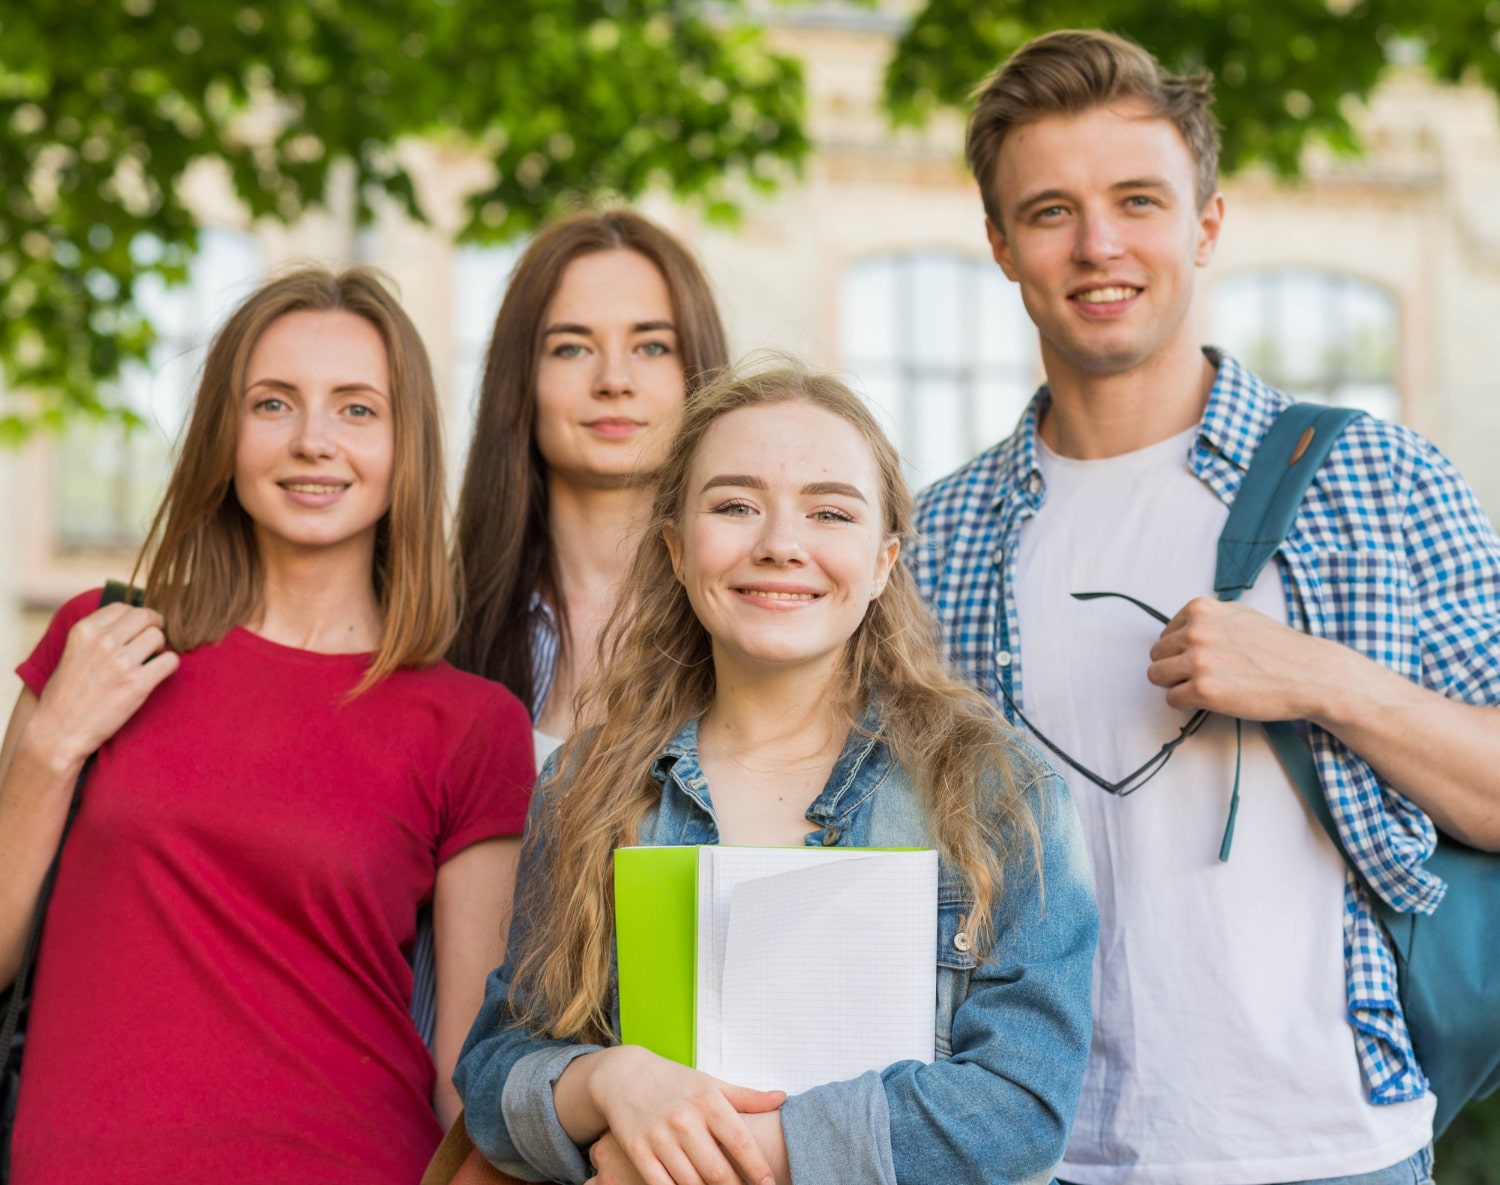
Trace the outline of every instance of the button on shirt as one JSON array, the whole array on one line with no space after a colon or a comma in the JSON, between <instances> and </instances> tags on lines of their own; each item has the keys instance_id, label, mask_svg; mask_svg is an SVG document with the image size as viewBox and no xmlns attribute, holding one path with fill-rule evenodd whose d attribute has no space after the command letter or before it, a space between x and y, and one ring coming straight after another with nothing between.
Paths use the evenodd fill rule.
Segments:
<instances>
[{"instance_id":1,"label":"button on shirt","mask_svg":"<svg viewBox=\"0 0 1500 1185\"><path fill-rule=\"evenodd\" d=\"M1500 540L1467 484L1434 445L1406 428L1365 417L1346 428L1315 480L1278 555L1289 624L1303 632L1340 641L1409 679L1455 700L1476 704L1500 704ZM998 701L1002 685L1024 710L1023 657L1015 595L1015 567L1021 524L1041 507L1046 494L1037 460L1036 427L1050 400L1045 385L1032 400L1013 435L919 496L916 526L921 537L912 562L919 586L941 621L950 658L980 690ZM1345 847L1375 891L1398 910L1431 912L1441 901L1446 885L1422 867L1437 838L1429 819L1330 733L1309 728L1319 775ZM1372 1103L1388 1103L1420 1098L1428 1085L1415 1059L1399 1002L1394 955L1363 891L1351 876L1346 889L1344 931L1349 1011L1364 1080ZM1206 350L1218 373L1187 466L1226 503L1232 502L1252 455L1289 397L1265 385L1226 353Z\"/></svg>"}]
</instances>

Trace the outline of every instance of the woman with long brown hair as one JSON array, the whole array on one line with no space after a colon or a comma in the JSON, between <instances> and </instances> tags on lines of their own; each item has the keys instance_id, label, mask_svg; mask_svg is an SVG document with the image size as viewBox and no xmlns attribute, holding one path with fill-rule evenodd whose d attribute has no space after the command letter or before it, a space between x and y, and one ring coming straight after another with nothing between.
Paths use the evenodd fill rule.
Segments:
<instances>
[{"instance_id":1,"label":"woman with long brown hair","mask_svg":"<svg viewBox=\"0 0 1500 1185\"><path fill-rule=\"evenodd\" d=\"M897 554L910 534L910 501L896 454L863 403L836 380L785 368L710 385L688 409L661 472L651 519L606 636L606 663L585 707L591 723L552 758L532 802L507 961L492 977L456 1073L470 1137L491 1162L530 1178L583 1181L592 1162L604 1181L686 1185L702 1181L895 1182L1043 1180L1061 1156L1090 1046L1090 974L1098 921L1078 821L1064 788L978 695L952 678L940 656L933 623ZM935 1062L908 1061L788 1097L720 1081L618 1040L611 857L624 845L719 844L789 846L921 846L939 851Z\"/></svg>"},{"instance_id":2,"label":"woman with long brown hair","mask_svg":"<svg viewBox=\"0 0 1500 1185\"><path fill-rule=\"evenodd\" d=\"M727 361L725 336L708 282L687 249L663 229L628 209L579 212L542 230L515 267L490 340L457 517L457 541L465 585L462 619L450 656L457 666L503 683L531 708L539 735L538 756L574 730L574 697L592 673L598 631L616 604L617 591L651 507L650 481L687 398Z\"/></svg>"},{"instance_id":3,"label":"woman with long brown hair","mask_svg":"<svg viewBox=\"0 0 1500 1185\"><path fill-rule=\"evenodd\" d=\"M61 859L38 959L13 1146L13 1185L91 1181L412 1182L421 1171L456 1103L447 1081L508 907L507 885L534 771L528 716L512 694L443 661L456 623L456 597L444 540L440 425L428 359L413 324L374 273L304 268L263 284L232 315L211 344L178 461L138 564L146 606L100 605L97 590L68 601L19 673L25 683L0 752L0 983L13 979L42 879L63 832L73 780L95 754ZM410 1020L410 953L419 908L431 901L437 925L437 1067Z\"/></svg>"}]
</instances>

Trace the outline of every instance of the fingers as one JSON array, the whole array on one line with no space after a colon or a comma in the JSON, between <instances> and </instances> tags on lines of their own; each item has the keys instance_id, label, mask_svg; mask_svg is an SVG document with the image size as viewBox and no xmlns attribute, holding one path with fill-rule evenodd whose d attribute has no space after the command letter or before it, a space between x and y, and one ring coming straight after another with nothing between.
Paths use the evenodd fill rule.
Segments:
<instances>
[{"instance_id":1,"label":"fingers","mask_svg":"<svg viewBox=\"0 0 1500 1185\"><path fill-rule=\"evenodd\" d=\"M596 1172L596 1181L601 1185L650 1185L648 1179L638 1172L613 1134L607 1131L589 1147L588 1159ZM658 1163L655 1167L661 1171L660 1181L666 1174Z\"/></svg>"},{"instance_id":2,"label":"fingers","mask_svg":"<svg viewBox=\"0 0 1500 1185\"><path fill-rule=\"evenodd\" d=\"M774 1177L769 1161L742 1118L736 1113L727 1120L711 1124L711 1130L720 1147L737 1168L743 1179L758 1185L772 1185ZM730 1175L722 1179L725 1185L738 1181L732 1170ZM715 1185L720 1185L720 1178L708 1178Z\"/></svg>"},{"instance_id":3,"label":"fingers","mask_svg":"<svg viewBox=\"0 0 1500 1185\"><path fill-rule=\"evenodd\" d=\"M111 736L129 719L156 687L177 670L180 658L166 648L163 617L155 611L116 603L104 607L77 622L70 631L62 657L40 700L37 723L57 760L64 764L81 760Z\"/></svg>"},{"instance_id":4,"label":"fingers","mask_svg":"<svg viewBox=\"0 0 1500 1185\"><path fill-rule=\"evenodd\" d=\"M781 1090L757 1090L720 1081L719 1086L725 1097L736 1112L743 1114L774 1111L783 1105L787 1097L786 1092Z\"/></svg>"}]
</instances>

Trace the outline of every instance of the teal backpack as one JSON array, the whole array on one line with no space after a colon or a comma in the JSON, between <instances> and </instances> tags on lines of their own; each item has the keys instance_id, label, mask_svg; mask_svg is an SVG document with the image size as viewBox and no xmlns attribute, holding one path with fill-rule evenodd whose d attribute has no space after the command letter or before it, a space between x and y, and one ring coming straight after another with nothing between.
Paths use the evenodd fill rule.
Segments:
<instances>
[{"instance_id":1,"label":"teal backpack","mask_svg":"<svg viewBox=\"0 0 1500 1185\"><path fill-rule=\"evenodd\" d=\"M1268 722L1264 726L1272 747L1318 821L1366 889L1392 941L1398 963L1400 996L1417 1058L1437 1100L1433 1132L1438 1136L1469 1100L1486 1096L1500 1087L1500 854L1480 852L1442 833L1425 867L1447 883L1447 893L1433 915L1397 912L1371 888L1345 850L1321 788L1309 744L1290 722ZM1240 487L1218 545L1215 590L1220 600L1238 600L1285 539L1314 475L1346 425L1361 412L1299 403L1286 409L1267 433Z\"/></svg>"}]
</instances>

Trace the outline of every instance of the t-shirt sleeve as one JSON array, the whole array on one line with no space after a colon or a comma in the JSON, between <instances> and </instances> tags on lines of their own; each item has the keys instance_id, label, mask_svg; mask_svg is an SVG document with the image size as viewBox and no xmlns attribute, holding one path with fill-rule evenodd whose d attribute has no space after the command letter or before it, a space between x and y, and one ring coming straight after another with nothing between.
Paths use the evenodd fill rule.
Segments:
<instances>
[{"instance_id":1,"label":"t-shirt sleeve","mask_svg":"<svg viewBox=\"0 0 1500 1185\"><path fill-rule=\"evenodd\" d=\"M64 604L53 617L45 633L31 653L16 669L25 686L39 697L60 662L71 627L98 608L103 589L94 589L75 596Z\"/></svg>"},{"instance_id":2,"label":"t-shirt sleeve","mask_svg":"<svg viewBox=\"0 0 1500 1185\"><path fill-rule=\"evenodd\" d=\"M440 865L468 845L486 839L523 834L530 796L535 780L535 761L530 716L513 694L496 684L486 687L486 694L476 706L473 721L454 755L444 789L444 824L438 841L437 860Z\"/></svg>"}]
</instances>

